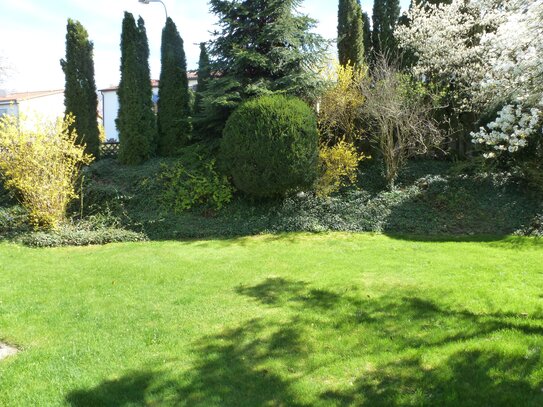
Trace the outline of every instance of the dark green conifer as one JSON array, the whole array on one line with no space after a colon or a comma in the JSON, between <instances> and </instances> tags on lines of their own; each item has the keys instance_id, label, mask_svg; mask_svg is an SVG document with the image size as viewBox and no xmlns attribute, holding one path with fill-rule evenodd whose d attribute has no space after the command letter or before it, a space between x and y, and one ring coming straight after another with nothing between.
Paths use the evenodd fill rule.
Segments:
<instances>
[{"instance_id":1,"label":"dark green conifer","mask_svg":"<svg viewBox=\"0 0 543 407\"><path fill-rule=\"evenodd\" d=\"M362 14L363 28L364 55L367 63L369 63L371 55L372 49L371 28L370 19L367 13L363 12Z\"/></svg>"},{"instance_id":2,"label":"dark green conifer","mask_svg":"<svg viewBox=\"0 0 543 407\"><path fill-rule=\"evenodd\" d=\"M189 119L190 111L186 60L183 41L172 19L168 18L162 33L161 58L161 70L159 87L157 120L158 134L158 154L162 156L168 156L173 154L181 147L187 144L190 139L191 127Z\"/></svg>"},{"instance_id":3,"label":"dark green conifer","mask_svg":"<svg viewBox=\"0 0 543 407\"><path fill-rule=\"evenodd\" d=\"M208 84L211 78L211 68L209 56L207 51L206 44L202 42L200 45L200 54L198 68L198 80L196 89L195 104L195 116L201 113L203 109L202 102L203 104L203 93L207 90Z\"/></svg>"},{"instance_id":4,"label":"dark green conifer","mask_svg":"<svg viewBox=\"0 0 543 407\"><path fill-rule=\"evenodd\" d=\"M99 131L97 118L98 108L98 101L94 74L93 51L93 43L89 40L87 31L80 22L69 19L67 24L66 45L66 58L60 61L65 77L65 114L72 114L75 118L72 128L76 130L78 144L86 146L85 151L98 159L100 151Z\"/></svg>"},{"instance_id":5,"label":"dark green conifer","mask_svg":"<svg viewBox=\"0 0 543 407\"><path fill-rule=\"evenodd\" d=\"M125 12L122 29L121 40L121 78L118 93L120 107L116 123L118 128L120 141L119 158L122 163L132 165L142 163L151 157L154 152L156 135L155 117L152 108L152 89L150 79L150 72L148 63L149 51L143 19L139 18L137 27L132 13Z\"/></svg>"},{"instance_id":6,"label":"dark green conifer","mask_svg":"<svg viewBox=\"0 0 543 407\"><path fill-rule=\"evenodd\" d=\"M374 0L373 12L372 19L373 23L372 32L372 38L373 54L376 56L383 55L389 57L397 56L397 44L394 37L394 33L400 14L400 9L399 0Z\"/></svg>"},{"instance_id":7,"label":"dark green conifer","mask_svg":"<svg viewBox=\"0 0 543 407\"><path fill-rule=\"evenodd\" d=\"M338 19L338 36L337 40L339 61L341 65L345 66L349 64L353 66L361 66L364 62L364 31L362 10L360 5L359 0L339 0Z\"/></svg>"},{"instance_id":8,"label":"dark green conifer","mask_svg":"<svg viewBox=\"0 0 543 407\"><path fill-rule=\"evenodd\" d=\"M296 11L302 2L298 0L210 0L211 12L219 17L219 28L211 44L210 54L213 59L212 71L219 76L208 83L208 87L204 95L203 105L204 111L198 125L202 137L221 137L224 125L229 116L242 101L258 96L267 94L280 93L302 97L307 100L312 100L317 96L322 81L315 68L320 65L325 58L326 43L321 36L313 32L316 21Z\"/></svg>"}]
</instances>

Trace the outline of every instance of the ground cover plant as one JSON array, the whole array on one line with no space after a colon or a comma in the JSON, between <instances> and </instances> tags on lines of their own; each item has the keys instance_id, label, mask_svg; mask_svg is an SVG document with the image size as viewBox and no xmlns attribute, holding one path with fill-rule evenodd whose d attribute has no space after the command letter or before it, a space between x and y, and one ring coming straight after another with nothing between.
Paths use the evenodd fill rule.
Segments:
<instances>
[{"instance_id":1,"label":"ground cover plant","mask_svg":"<svg viewBox=\"0 0 543 407\"><path fill-rule=\"evenodd\" d=\"M204 207L197 207L181 212L175 212L164 205L164 188L157 180L169 168L176 166L176 159L150 161L143 166L125 167L112 160L103 160L93 165L85 174L86 183L84 215L108 213L114 216L121 226L145 235L152 240L243 236L270 232L277 233L299 231L315 232L332 231L384 232L390 234L412 234L436 236L486 234L540 234L543 230L538 220L543 212L541 194L508 172L490 173L461 164L428 160L410 161L398 178L395 191L386 191L386 181L381 172L381 166L373 160L363 161L358 174L358 184L327 197L317 197L311 193L292 195L286 198L268 201L254 201L238 193L218 211L211 213ZM198 162L191 163L190 157L181 157L187 168L193 168Z\"/></svg>"},{"instance_id":2,"label":"ground cover plant","mask_svg":"<svg viewBox=\"0 0 543 407\"><path fill-rule=\"evenodd\" d=\"M380 235L342 234L292 234L223 240L115 244L101 247L46 249L30 249L11 244L0 244L0 269L5 282L0 287L0 340L21 348L21 353L0 363L0 406L61 405L83 406L106 405L248 405L455 405L534 406L542 404L543 362L540 351L543 345L543 321L541 291L542 242L531 238L483 238L439 240L396 239Z\"/></svg>"}]
</instances>

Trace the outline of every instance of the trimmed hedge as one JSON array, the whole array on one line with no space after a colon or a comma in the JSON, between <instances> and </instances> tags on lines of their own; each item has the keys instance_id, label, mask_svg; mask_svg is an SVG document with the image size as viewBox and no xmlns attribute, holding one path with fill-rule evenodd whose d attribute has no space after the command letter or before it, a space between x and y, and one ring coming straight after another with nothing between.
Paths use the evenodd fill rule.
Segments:
<instances>
[{"instance_id":1,"label":"trimmed hedge","mask_svg":"<svg viewBox=\"0 0 543 407\"><path fill-rule=\"evenodd\" d=\"M318 137L316 117L312 110L300 99L278 95L272 95L250 100L239 107L229 118L224 129L221 145L221 158L223 166L232 177L233 182L238 189L254 197L263 198L283 196L290 192L311 188L318 176Z\"/></svg>"}]
</instances>

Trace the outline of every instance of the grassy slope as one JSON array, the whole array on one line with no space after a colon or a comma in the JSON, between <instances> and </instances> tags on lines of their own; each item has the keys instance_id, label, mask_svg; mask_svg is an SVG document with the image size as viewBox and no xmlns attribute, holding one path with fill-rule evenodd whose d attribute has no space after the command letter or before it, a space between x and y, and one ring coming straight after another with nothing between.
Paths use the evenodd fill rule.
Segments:
<instances>
[{"instance_id":1,"label":"grassy slope","mask_svg":"<svg viewBox=\"0 0 543 407\"><path fill-rule=\"evenodd\" d=\"M350 405L543 405L543 293L543 244L540 240L515 238L473 242L399 240L379 235L334 234L266 236L228 240L109 245L102 247L47 249L30 249L8 244L0 244L0 339L21 346L23 353L0 363L0 406L71 404L75 406L116 405Z\"/></svg>"}]
</instances>

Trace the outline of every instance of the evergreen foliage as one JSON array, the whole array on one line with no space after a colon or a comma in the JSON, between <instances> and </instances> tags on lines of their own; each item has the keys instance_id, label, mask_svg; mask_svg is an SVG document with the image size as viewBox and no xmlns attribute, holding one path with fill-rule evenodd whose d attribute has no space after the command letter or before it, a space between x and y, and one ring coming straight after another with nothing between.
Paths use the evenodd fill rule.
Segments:
<instances>
[{"instance_id":1,"label":"evergreen foliage","mask_svg":"<svg viewBox=\"0 0 543 407\"><path fill-rule=\"evenodd\" d=\"M296 98L279 95L270 95L244 102L228 119L221 144L221 156L224 166L238 189L254 197L263 198L282 196L288 192L312 187L318 175L318 135L315 115L306 103Z\"/></svg>"},{"instance_id":2,"label":"evergreen foliage","mask_svg":"<svg viewBox=\"0 0 543 407\"><path fill-rule=\"evenodd\" d=\"M372 39L373 53L375 57L381 56L392 57L397 54L397 44L394 38L394 31L399 19L401 10L400 7L399 0L374 0L373 13L372 17L373 23Z\"/></svg>"},{"instance_id":3,"label":"evergreen foliage","mask_svg":"<svg viewBox=\"0 0 543 407\"><path fill-rule=\"evenodd\" d=\"M350 65L357 66L361 66L364 62L364 30L362 10L359 0L340 0L338 14L338 36L337 40L338 48L339 61L342 66Z\"/></svg>"},{"instance_id":4,"label":"evergreen foliage","mask_svg":"<svg viewBox=\"0 0 543 407\"><path fill-rule=\"evenodd\" d=\"M118 93L120 107L116 123L119 131L120 146L119 151L119 158L122 163L132 165L139 164L149 159L154 152L156 139L156 132L155 117L152 108L152 91L148 61L149 49L143 20L139 18L137 26L132 13L125 12L122 29L121 40L121 78Z\"/></svg>"},{"instance_id":5,"label":"evergreen foliage","mask_svg":"<svg viewBox=\"0 0 543 407\"><path fill-rule=\"evenodd\" d=\"M100 150L99 128L97 119L98 103L94 74L93 51L93 43L89 40L87 31L80 22L69 19L67 24L66 45L66 58L59 61L65 75L65 116L72 115L76 118L69 130L75 130L77 134L76 144L85 145L85 152L98 158Z\"/></svg>"},{"instance_id":6,"label":"evergreen foliage","mask_svg":"<svg viewBox=\"0 0 543 407\"><path fill-rule=\"evenodd\" d=\"M212 70L221 76L210 82L203 101L202 133L209 137L221 137L224 124L235 108L243 101L253 97L276 93L283 93L311 100L315 97L322 82L315 67L323 61L325 55L326 43L320 35L311 32L315 25L316 21L297 12L301 0L242 0L234 2L230 0L210 0L211 12L219 17L219 29L215 34L210 51L213 60Z\"/></svg>"},{"instance_id":7,"label":"evergreen foliage","mask_svg":"<svg viewBox=\"0 0 543 407\"><path fill-rule=\"evenodd\" d=\"M372 50L372 40L371 36L372 34L371 30L370 19L367 13L363 12L362 14L363 30L364 55L367 63L369 64Z\"/></svg>"},{"instance_id":8,"label":"evergreen foliage","mask_svg":"<svg viewBox=\"0 0 543 407\"><path fill-rule=\"evenodd\" d=\"M196 90L195 102L194 104L195 108L194 111L195 115L200 114L203 108L202 104L203 102L203 93L207 90L208 84L211 78L211 68L209 56L207 50L206 45L203 41L200 45L200 54L198 68L198 80Z\"/></svg>"},{"instance_id":9,"label":"evergreen foliage","mask_svg":"<svg viewBox=\"0 0 543 407\"><path fill-rule=\"evenodd\" d=\"M161 69L157 118L158 140L157 153L162 156L168 156L174 154L178 148L188 144L190 139L191 125L189 120L190 108L186 62L183 41L172 19L168 18L162 33L161 60Z\"/></svg>"}]
</instances>

